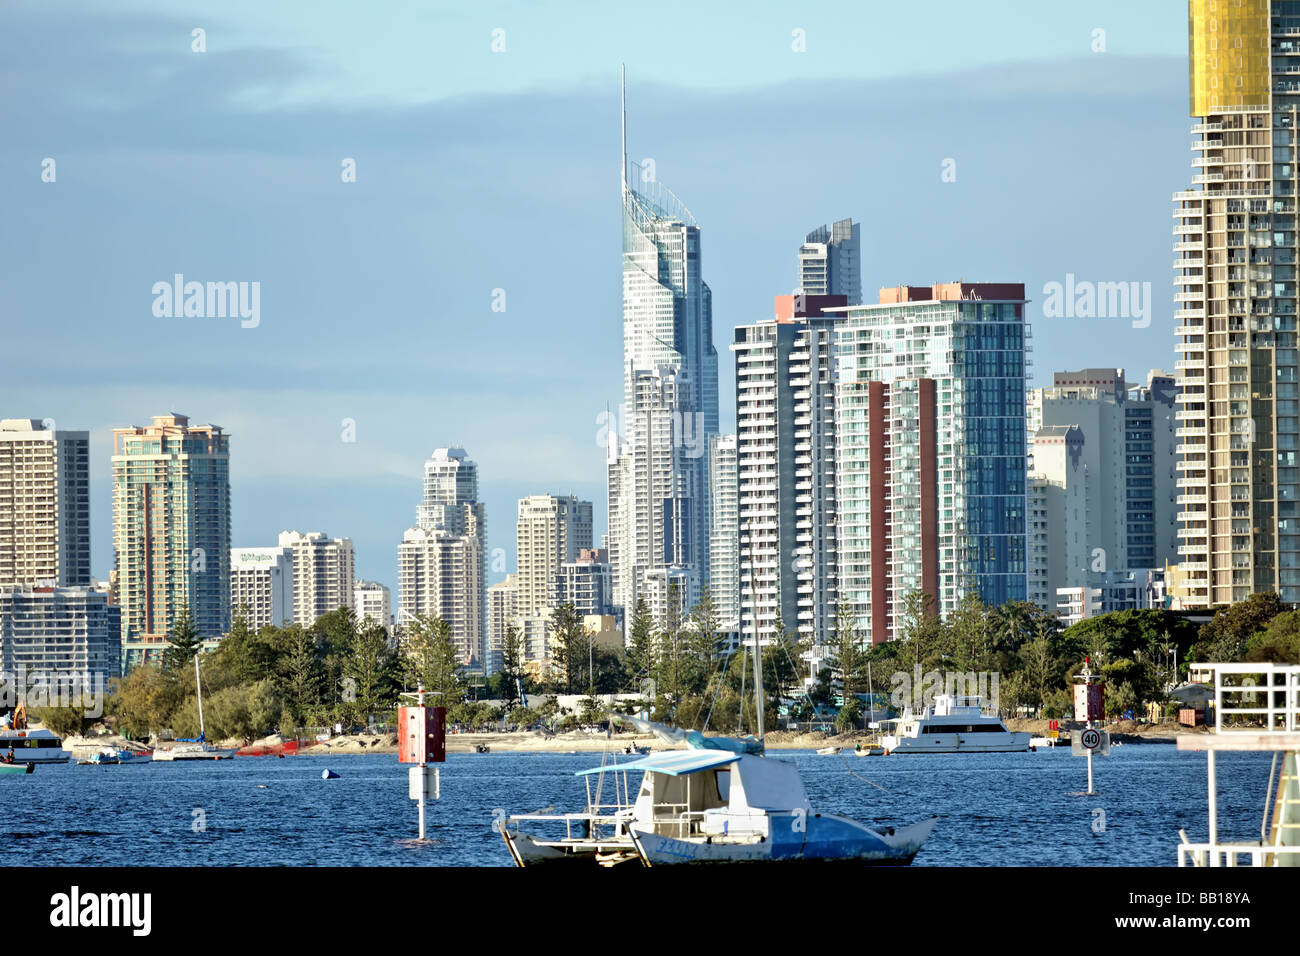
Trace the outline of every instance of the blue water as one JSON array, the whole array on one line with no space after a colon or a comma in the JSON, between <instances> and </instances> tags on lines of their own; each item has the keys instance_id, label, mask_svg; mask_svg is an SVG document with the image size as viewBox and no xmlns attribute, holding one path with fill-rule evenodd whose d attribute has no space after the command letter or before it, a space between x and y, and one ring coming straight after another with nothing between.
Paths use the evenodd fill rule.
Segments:
<instances>
[{"instance_id":1,"label":"blue water","mask_svg":"<svg viewBox=\"0 0 1300 956\"><path fill-rule=\"evenodd\" d=\"M442 768L442 798L427 811L429 843L416 844L416 806L407 796L407 769L392 755L272 758L118 766L41 766L30 776L0 776L0 865L423 865L473 866L510 864L502 839L491 827L493 811L580 810L585 801L583 783L572 773L601 763L599 754L451 754ZM937 814L941 821L913 864L923 866L1076 865L1174 865L1180 826L1196 842L1206 835L1206 757L1164 744L1129 744L1093 761L1097 794L1086 796L1086 762L1065 748L1021 754L830 757L799 751L773 751L770 756L797 762L814 808L888 826ZM1219 755L1220 839L1258 839L1270 754L1226 753ZM341 774L337 780L321 780L325 767Z\"/></svg>"}]
</instances>

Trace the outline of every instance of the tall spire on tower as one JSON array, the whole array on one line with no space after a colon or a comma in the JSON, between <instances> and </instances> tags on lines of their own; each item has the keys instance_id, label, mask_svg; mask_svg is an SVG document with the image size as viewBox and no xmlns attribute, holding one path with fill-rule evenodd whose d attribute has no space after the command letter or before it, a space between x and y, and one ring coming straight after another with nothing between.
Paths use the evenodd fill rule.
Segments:
<instances>
[{"instance_id":1,"label":"tall spire on tower","mask_svg":"<svg viewBox=\"0 0 1300 956\"><path fill-rule=\"evenodd\" d=\"M626 196L627 190L627 158L626 135L626 68L625 63L622 67L621 96L621 119L622 153L621 180L623 194Z\"/></svg>"}]
</instances>

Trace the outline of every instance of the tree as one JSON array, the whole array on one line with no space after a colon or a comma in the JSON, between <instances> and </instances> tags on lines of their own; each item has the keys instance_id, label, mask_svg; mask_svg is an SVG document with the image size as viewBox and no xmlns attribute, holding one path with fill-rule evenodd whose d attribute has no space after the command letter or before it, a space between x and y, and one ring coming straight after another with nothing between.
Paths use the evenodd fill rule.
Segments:
<instances>
[{"instance_id":1,"label":"tree","mask_svg":"<svg viewBox=\"0 0 1300 956\"><path fill-rule=\"evenodd\" d=\"M1264 629L1270 622L1289 609L1275 592L1261 592L1250 595L1246 600L1218 609L1211 621L1202 626L1193 659L1201 661L1239 662L1244 660L1249 639L1256 633Z\"/></svg>"},{"instance_id":2,"label":"tree","mask_svg":"<svg viewBox=\"0 0 1300 956\"><path fill-rule=\"evenodd\" d=\"M315 636L298 625L292 625L280 632L283 641L278 688L296 722L302 724L312 717L319 716L321 678Z\"/></svg>"},{"instance_id":3,"label":"tree","mask_svg":"<svg viewBox=\"0 0 1300 956\"><path fill-rule=\"evenodd\" d=\"M590 640L581 617L573 604L566 603L553 609L549 625L550 656L554 664L558 666L567 693L574 693L586 671Z\"/></svg>"},{"instance_id":4,"label":"tree","mask_svg":"<svg viewBox=\"0 0 1300 956\"><path fill-rule=\"evenodd\" d=\"M1277 616L1271 620L1265 629L1254 634L1247 642L1246 660L1254 662L1266 662L1300 664L1300 611L1290 611Z\"/></svg>"},{"instance_id":5,"label":"tree","mask_svg":"<svg viewBox=\"0 0 1300 956\"><path fill-rule=\"evenodd\" d=\"M672 719L677 705L681 702L685 688L685 670L681 631L681 597L680 586L676 581L669 584L667 609L659 630L656 650L657 666L655 673L661 718Z\"/></svg>"},{"instance_id":6,"label":"tree","mask_svg":"<svg viewBox=\"0 0 1300 956\"><path fill-rule=\"evenodd\" d=\"M520 699L520 692L526 676L524 636L518 625L512 620L507 625L503 641L502 656L502 679L501 692L508 706Z\"/></svg>"},{"instance_id":7,"label":"tree","mask_svg":"<svg viewBox=\"0 0 1300 956\"><path fill-rule=\"evenodd\" d=\"M201 644L198 629L192 618L188 603L182 603L172 626L169 643L164 653L163 662L163 669L174 672L189 664L200 650Z\"/></svg>"},{"instance_id":8,"label":"tree","mask_svg":"<svg viewBox=\"0 0 1300 956\"><path fill-rule=\"evenodd\" d=\"M638 598L635 605L629 635L629 644L628 649L630 678L635 685L632 689L636 692L641 692L641 682L652 678L657 668L657 657L655 645L654 622L644 598Z\"/></svg>"},{"instance_id":9,"label":"tree","mask_svg":"<svg viewBox=\"0 0 1300 956\"><path fill-rule=\"evenodd\" d=\"M701 590L700 596L689 615L690 629L688 643L690 654L687 682L689 692L696 694L705 693L721 652L721 634L717 611L707 584Z\"/></svg>"},{"instance_id":10,"label":"tree","mask_svg":"<svg viewBox=\"0 0 1300 956\"><path fill-rule=\"evenodd\" d=\"M345 702L354 705L350 708L360 720L364 721L391 702L392 684L395 662L386 631L381 625L367 623L358 629L353 629L342 668Z\"/></svg>"},{"instance_id":11,"label":"tree","mask_svg":"<svg viewBox=\"0 0 1300 956\"><path fill-rule=\"evenodd\" d=\"M406 645L406 668L408 684L437 696L434 703L448 707L462 700L463 694L458 674L458 659L449 624L440 617L427 614L413 616L409 624L409 638Z\"/></svg>"},{"instance_id":12,"label":"tree","mask_svg":"<svg viewBox=\"0 0 1300 956\"><path fill-rule=\"evenodd\" d=\"M833 657L830 662L832 671L838 676L841 682L844 701L846 705L865 678L866 660L854 613L850 604L842 599L837 608L834 638Z\"/></svg>"}]
</instances>

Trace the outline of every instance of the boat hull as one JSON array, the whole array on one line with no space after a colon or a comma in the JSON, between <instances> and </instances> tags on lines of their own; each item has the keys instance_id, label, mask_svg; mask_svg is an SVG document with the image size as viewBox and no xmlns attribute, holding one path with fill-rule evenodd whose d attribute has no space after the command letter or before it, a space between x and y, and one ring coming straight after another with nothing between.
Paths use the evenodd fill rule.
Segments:
<instances>
[{"instance_id":1,"label":"boat hull","mask_svg":"<svg viewBox=\"0 0 1300 956\"><path fill-rule=\"evenodd\" d=\"M632 828L633 841L645 865L775 862L838 862L862 865L909 865L938 820L931 818L899 830L874 831L853 820L833 815L815 815L808 817L794 813L773 813L768 815L769 834L736 839L718 835L681 838L656 833L646 829Z\"/></svg>"},{"instance_id":2,"label":"boat hull","mask_svg":"<svg viewBox=\"0 0 1300 956\"><path fill-rule=\"evenodd\" d=\"M33 773L35 768L34 763L22 763L16 762L12 764L0 764L0 775L27 775Z\"/></svg>"},{"instance_id":3,"label":"boat hull","mask_svg":"<svg viewBox=\"0 0 1300 956\"><path fill-rule=\"evenodd\" d=\"M520 867L556 864L575 864L608 866L639 862L639 857L631 837L597 842L582 840L544 841L526 833L506 831L502 831L509 852L516 865Z\"/></svg>"},{"instance_id":4,"label":"boat hull","mask_svg":"<svg viewBox=\"0 0 1300 956\"><path fill-rule=\"evenodd\" d=\"M212 749L198 750L179 749L171 750L156 750L153 755L153 760L165 762L232 759L236 754L236 749L232 748L225 749L211 748Z\"/></svg>"},{"instance_id":5,"label":"boat hull","mask_svg":"<svg viewBox=\"0 0 1300 956\"><path fill-rule=\"evenodd\" d=\"M965 734L923 734L916 737L886 737L882 739L883 748L890 754L915 753L971 753L1026 752L1030 749L1031 734L1027 732L1008 732L996 735L983 733ZM997 736L996 740L978 739Z\"/></svg>"}]
</instances>

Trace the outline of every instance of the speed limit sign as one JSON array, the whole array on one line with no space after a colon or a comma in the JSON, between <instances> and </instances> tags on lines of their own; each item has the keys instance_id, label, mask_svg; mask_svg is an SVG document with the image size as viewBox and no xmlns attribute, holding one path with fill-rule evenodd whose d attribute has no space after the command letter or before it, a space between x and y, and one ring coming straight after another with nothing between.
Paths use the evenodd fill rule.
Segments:
<instances>
[{"instance_id":1,"label":"speed limit sign","mask_svg":"<svg viewBox=\"0 0 1300 956\"><path fill-rule=\"evenodd\" d=\"M1091 750L1095 750L1100 747L1102 740L1101 734L1096 729L1087 729L1082 732L1080 739L1081 745L1086 749Z\"/></svg>"}]
</instances>

